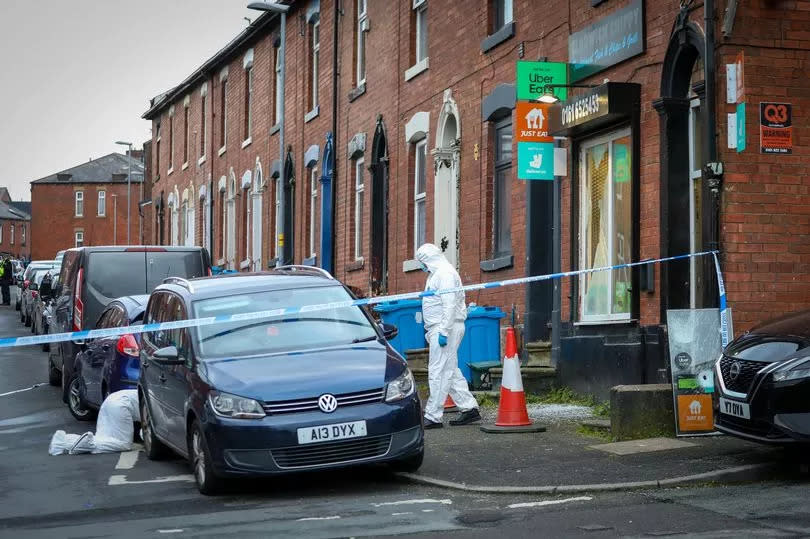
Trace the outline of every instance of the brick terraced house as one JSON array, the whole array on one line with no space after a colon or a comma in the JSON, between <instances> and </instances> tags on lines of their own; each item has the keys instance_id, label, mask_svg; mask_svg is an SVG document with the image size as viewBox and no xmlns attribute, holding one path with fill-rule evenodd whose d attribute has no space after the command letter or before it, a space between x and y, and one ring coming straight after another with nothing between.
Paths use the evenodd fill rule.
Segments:
<instances>
[{"instance_id":1,"label":"brick terraced house","mask_svg":"<svg viewBox=\"0 0 810 539\"><path fill-rule=\"evenodd\" d=\"M280 47L279 15L264 13L192 74L177 74L181 83L152 100L144 117L152 121L153 242L205 245L219 265L247 272L285 263L316 264L369 294L412 291L425 285L413 253L424 240L440 245L468 284L715 249L719 249L738 334L766 316L810 306L810 174L807 112L810 100L810 3L806 0L708 0L704 3L655 0L495 0L447 1L289 0L285 48ZM717 307L717 286L711 257L566 280L470 293L467 301L516 310L528 341L552 341L554 363L564 384L603 396L615 384L656 382L667 376L667 309ZM548 109L549 133L562 138L567 174L556 181L522 181L516 141L523 116L517 114L516 62L537 60L568 63L568 96ZM554 193L560 197L559 225L555 236ZM283 49L285 53L285 88L280 88ZM744 127L740 137L728 135L736 126Z\"/></svg>"}]
</instances>

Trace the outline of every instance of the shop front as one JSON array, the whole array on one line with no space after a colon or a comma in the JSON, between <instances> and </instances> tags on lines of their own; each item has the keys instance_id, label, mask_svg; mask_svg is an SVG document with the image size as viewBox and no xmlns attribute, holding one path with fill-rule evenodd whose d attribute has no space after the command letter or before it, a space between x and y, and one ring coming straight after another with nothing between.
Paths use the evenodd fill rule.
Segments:
<instances>
[{"instance_id":1,"label":"shop front","mask_svg":"<svg viewBox=\"0 0 810 539\"><path fill-rule=\"evenodd\" d=\"M641 88L639 84L606 82L557 104L551 109L550 130L554 136L567 137L571 164L569 178L570 213L568 217L569 268L588 269L619 265L639 260L640 246L640 112ZM561 325L561 357L557 366L561 383L578 391L606 398L610 388L615 385L649 383L665 380L666 357L663 331L659 325L643 326L639 299L653 287L647 273L652 267L643 266L588 273L569 280L567 317Z\"/></svg>"}]
</instances>

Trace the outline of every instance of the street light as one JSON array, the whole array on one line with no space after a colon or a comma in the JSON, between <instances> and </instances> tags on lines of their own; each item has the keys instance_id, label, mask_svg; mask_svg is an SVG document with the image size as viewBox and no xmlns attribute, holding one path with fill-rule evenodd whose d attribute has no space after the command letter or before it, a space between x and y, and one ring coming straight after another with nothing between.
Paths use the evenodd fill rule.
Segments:
<instances>
[{"instance_id":1,"label":"street light","mask_svg":"<svg viewBox=\"0 0 810 539\"><path fill-rule=\"evenodd\" d=\"M116 144L126 146L128 147L127 158L128 169L127 182L127 245L131 245L130 238L130 220L131 206L130 202L131 192L131 176L132 142L116 141Z\"/></svg>"},{"instance_id":2,"label":"street light","mask_svg":"<svg viewBox=\"0 0 810 539\"><path fill-rule=\"evenodd\" d=\"M118 195L116 194L111 194L112 199L113 197L114 207L114 240L113 245L117 245L117 199Z\"/></svg>"},{"instance_id":3,"label":"street light","mask_svg":"<svg viewBox=\"0 0 810 539\"><path fill-rule=\"evenodd\" d=\"M285 55L286 47L285 43L286 39L286 15L289 10L289 6L277 3L257 2L251 2L247 7L254 10L272 12L280 15L280 48L279 52L281 63L280 69L279 94L279 98L281 104L279 118L279 159L281 163L278 184L284 190L285 174L284 147L285 123L285 78L286 66ZM283 219L286 209L285 197L281 196L280 213ZM277 266L284 262L278 260L284 257L283 250L281 255L277 260Z\"/></svg>"}]
</instances>

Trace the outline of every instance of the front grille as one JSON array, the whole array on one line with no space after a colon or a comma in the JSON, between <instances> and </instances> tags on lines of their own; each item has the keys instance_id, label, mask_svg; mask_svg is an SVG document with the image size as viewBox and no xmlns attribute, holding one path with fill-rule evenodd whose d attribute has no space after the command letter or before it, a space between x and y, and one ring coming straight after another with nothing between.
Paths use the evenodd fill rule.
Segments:
<instances>
[{"instance_id":1,"label":"front grille","mask_svg":"<svg viewBox=\"0 0 810 539\"><path fill-rule=\"evenodd\" d=\"M768 363L736 359L732 357L723 356L720 362L720 369L722 374L724 385L727 390L739 393L747 394L750 389L755 376L761 369L768 365ZM731 373L732 367L737 362L740 366L740 371L736 378L732 379Z\"/></svg>"},{"instance_id":2,"label":"front grille","mask_svg":"<svg viewBox=\"0 0 810 539\"><path fill-rule=\"evenodd\" d=\"M268 414L280 414L319 410L317 397L313 398L284 401L263 402L264 411ZM383 397L384 389L375 389L366 391L335 395L339 407L349 406L380 402Z\"/></svg>"},{"instance_id":3,"label":"front grille","mask_svg":"<svg viewBox=\"0 0 810 539\"><path fill-rule=\"evenodd\" d=\"M343 441L310 444L273 450L271 454L277 465L281 468L301 468L341 463L368 459L385 455L389 451L392 435L372 437Z\"/></svg>"}]
</instances>

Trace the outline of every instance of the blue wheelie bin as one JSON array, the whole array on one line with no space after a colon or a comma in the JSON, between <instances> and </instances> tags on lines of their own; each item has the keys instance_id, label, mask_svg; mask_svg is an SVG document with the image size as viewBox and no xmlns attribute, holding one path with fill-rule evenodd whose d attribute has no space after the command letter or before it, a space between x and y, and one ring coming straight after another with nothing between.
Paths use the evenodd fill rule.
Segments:
<instances>
[{"instance_id":1,"label":"blue wheelie bin","mask_svg":"<svg viewBox=\"0 0 810 539\"><path fill-rule=\"evenodd\" d=\"M465 334L458 351L458 366L467 381L472 383L474 378L469 364L484 362L500 361L500 320L506 316L500 308L491 306L473 306L468 308L467 318L465 322Z\"/></svg>"},{"instance_id":2,"label":"blue wheelie bin","mask_svg":"<svg viewBox=\"0 0 810 539\"><path fill-rule=\"evenodd\" d=\"M424 326L421 308L421 300L396 300L379 304L374 307L374 311L380 313L381 318L384 323L393 325L398 328L398 335L389 341L392 347L404 357L406 350L427 348L427 344L425 340Z\"/></svg>"}]
</instances>

